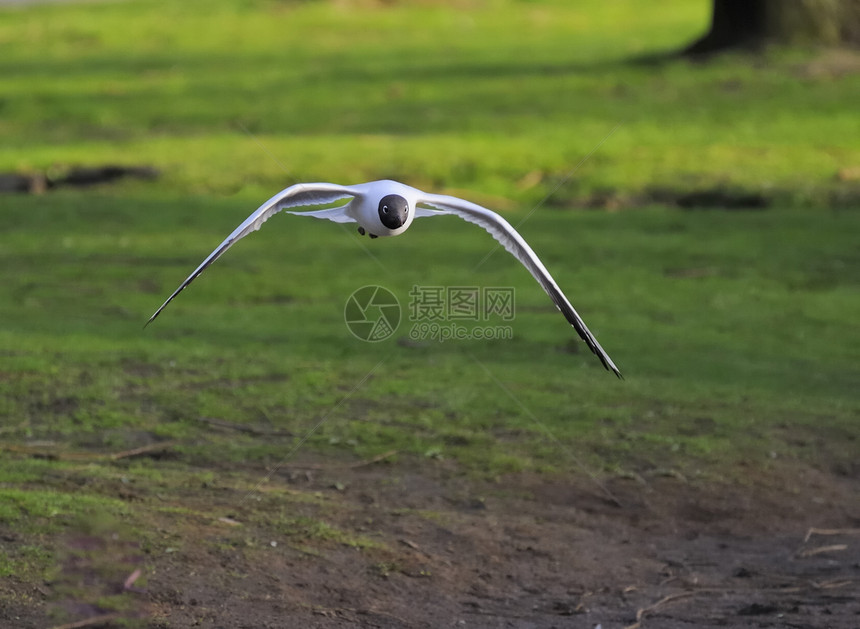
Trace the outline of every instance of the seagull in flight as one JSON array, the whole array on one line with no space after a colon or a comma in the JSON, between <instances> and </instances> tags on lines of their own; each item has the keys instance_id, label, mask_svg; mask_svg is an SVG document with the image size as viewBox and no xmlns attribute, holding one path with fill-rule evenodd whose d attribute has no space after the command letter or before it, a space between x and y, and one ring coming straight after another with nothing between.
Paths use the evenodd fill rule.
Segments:
<instances>
[{"instance_id":1,"label":"seagull in flight","mask_svg":"<svg viewBox=\"0 0 860 629\"><path fill-rule=\"evenodd\" d=\"M338 223L358 223L358 233L374 238L382 236L396 236L406 231L415 218L445 215L454 215L483 228L510 253L521 262L547 293L557 307L606 369L621 377L620 371L587 327L534 251L513 227L498 214L477 204L452 196L427 193L413 187L392 180L381 180L349 186L326 183L301 183L286 188L265 202L232 232L180 285L151 316L146 325L152 322L172 300L238 240L257 230L273 215L283 210L291 214L329 220ZM294 211L289 208L330 205L347 199L346 203L336 207L306 211Z\"/></svg>"}]
</instances>

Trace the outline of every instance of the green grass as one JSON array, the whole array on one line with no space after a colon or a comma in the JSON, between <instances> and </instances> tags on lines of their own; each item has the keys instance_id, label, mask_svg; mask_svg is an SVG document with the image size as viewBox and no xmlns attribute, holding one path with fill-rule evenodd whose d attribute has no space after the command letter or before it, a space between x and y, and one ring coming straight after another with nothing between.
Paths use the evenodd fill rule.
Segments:
<instances>
[{"instance_id":1,"label":"green grass","mask_svg":"<svg viewBox=\"0 0 860 629\"><path fill-rule=\"evenodd\" d=\"M116 451L156 438L179 440L192 459L277 462L293 442L288 437L266 441L256 436L210 436L200 417L302 432L327 417L308 447L347 449L365 457L391 449L455 457L478 470L560 465L539 424L580 452L601 451L594 464L622 465L631 452L658 458L667 451L697 462L741 457L768 449L774 427L786 422L811 430L825 416L832 429L847 429L857 408L851 385L857 374L852 312L857 304L856 213L792 211L682 213L658 209L619 214L539 212L522 228L628 377L623 383L609 376L583 347L529 276L503 252L476 269L493 241L453 219L418 222L406 238L372 242L372 258L359 246L360 238L329 224L278 216L250 240L243 241L144 331L141 323L185 273L232 227L237 203L211 200L207 212L165 215L159 208L178 207L174 199L122 201L113 196L61 193L49 196L16 198L4 212L4 271L2 385L8 436ZM513 340L402 344L412 324L407 320L393 340L369 345L350 336L342 319L347 295L365 284L380 283L397 294L405 310L412 285L464 285L515 287L517 312ZM738 432L756 426L742 447L734 442ZM91 233L84 216L99 217L100 233ZM685 424L706 417L704 432ZM58 202L66 217L53 222Z\"/></svg>"},{"instance_id":2,"label":"green grass","mask_svg":"<svg viewBox=\"0 0 860 629\"><path fill-rule=\"evenodd\" d=\"M817 51L773 51L755 61L731 55L706 65L653 57L693 39L706 25L708 3L676 0L648 13L632 2L553 2L401 3L357 10L335 2L218 1L175 4L142 1L2 9L0 24L0 170L58 169L70 164L151 163L164 172L155 183L129 182L113 188L0 197L0 442L57 452L58 460L33 460L15 450L0 453L0 525L40 549L73 520L103 509L127 524L130 536L158 549L179 541L168 516L199 488L220 484L245 496L270 466L281 464L309 429L318 427L293 457L370 458L390 451L430 466L453 460L464 473L493 477L509 472L579 473L577 460L598 473L680 473L737 479L784 459L832 469L857 459L859 258L856 184L836 180L837 171L860 164L856 122L858 75L806 72ZM480 265L495 243L479 229L448 218L417 222L404 238L370 241L332 224L279 216L228 253L144 331L146 318L215 245L271 193L298 179L350 182L382 177L458 193L503 211L517 223L550 192L554 193L520 228L624 373L624 382L603 371L527 273L502 250ZM343 306L354 289L381 283L407 304L412 286L514 286L517 312L512 340L406 343L408 320L392 340L372 345L351 337L343 322ZM626 212L570 212L575 200L608 192L631 198L660 186L682 191L724 187L766 193L775 205L759 212L690 212L650 205ZM245 505L255 526L281 531L309 548L323 541L373 548L377 540L326 525L324 506L268 522L257 506ZM172 439L172 461L79 461L70 455L120 451ZM0 557L0 575L46 564L22 550ZM244 425L274 436L213 430L201 417ZM199 524L222 511L196 503L186 515ZM117 498L130 485L137 499Z\"/></svg>"},{"instance_id":3,"label":"green grass","mask_svg":"<svg viewBox=\"0 0 860 629\"><path fill-rule=\"evenodd\" d=\"M198 2L177 5L143 2L5 10L0 40L5 43L0 68L0 93L4 93L0 167L28 169L67 163L148 162L166 171L165 184L182 192L262 194L293 180L361 181L384 175L434 187L465 188L477 195L495 195L532 202L541 198L617 126L618 130L565 186L557 200L607 189L629 192L661 185L691 188L732 184L770 193L775 189L787 200L808 201L832 186L839 168L860 164L849 95L860 93L858 77L806 72L807 53L774 53L755 65L733 56L708 65L651 58L685 44L706 27L707 1L676 0L646 12L629 3L480 2L467 9L432 2L350 10L334 3Z\"/></svg>"}]
</instances>

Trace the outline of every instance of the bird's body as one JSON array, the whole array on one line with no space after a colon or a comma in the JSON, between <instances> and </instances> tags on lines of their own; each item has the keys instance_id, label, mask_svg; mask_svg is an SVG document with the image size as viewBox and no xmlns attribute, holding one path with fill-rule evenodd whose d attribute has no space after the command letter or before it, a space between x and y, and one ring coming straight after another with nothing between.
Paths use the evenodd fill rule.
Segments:
<instances>
[{"instance_id":1,"label":"bird's body","mask_svg":"<svg viewBox=\"0 0 860 629\"><path fill-rule=\"evenodd\" d=\"M407 212L404 221L396 227L391 222L387 225L383 223L384 214L380 213L380 201L387 196L397 196L404 200L408 208L415 208L420 198L418 194L419 190L395 181L383 180L348 187L357 194L344 208L344 213L361 227L369 234L377 236L395 236L405 232L412 223L415 217L415 212Z\"/></svg>"},{"instance_id":2,"label":"bird's body","mask_svg":"<svg viewBox=\"0 0 860 629\"><path fill-rule=\"evenodd\" d=\"M502 217L488 209L456 197L427 193L413 187L391 180L380 180L349 186L326 183L295 184L278 193L263 204L232 232L168 298L146 323L152 322L171 301L200 274L238 240L258 229L272 215L282 210L300 216L309 216L339 223L357 223L359 232L373 237L396 236L405 232L416 218L452 214L482 227L508 251L521 262L544 289L558 308L605 367L621 377L619 370L588 329L538 257L516 230ZM317 210L295 211L287 208L330 206L346 199L346 204Z\"/></svg>"}]
</instances>

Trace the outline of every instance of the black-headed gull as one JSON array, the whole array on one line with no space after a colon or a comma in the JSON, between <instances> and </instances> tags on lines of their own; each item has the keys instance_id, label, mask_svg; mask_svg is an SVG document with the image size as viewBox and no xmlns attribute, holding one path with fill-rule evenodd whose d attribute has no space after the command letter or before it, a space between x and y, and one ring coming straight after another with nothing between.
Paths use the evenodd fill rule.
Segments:
<instances>
[{"instance_id":1,"label":"black-headed gull","mask_svg":"<svg viewBox=\"0 0 860 629\"><path fill-rule=\"evenodd\" d=\"M389 179L348 186L326 183L296 184L281 191L264 203L230 234L167 299L149 319L147 325L154 320L173 299L238 240L259 229L264 222L281 210L300 216L309 216L339 223L357 223L359 233L374 238L381 236L396 236L406 231L415 218L452 214L482 227L508 251L522 263L543 288L568 321L606 368L621 377L619 370L589 330L538 257L516 230L503 218L491 210L457 197L428 193ZM291 211L286 208L329 205L345 199L350 201L337 207L307 211Z\"/></svg>"}]
</instances>

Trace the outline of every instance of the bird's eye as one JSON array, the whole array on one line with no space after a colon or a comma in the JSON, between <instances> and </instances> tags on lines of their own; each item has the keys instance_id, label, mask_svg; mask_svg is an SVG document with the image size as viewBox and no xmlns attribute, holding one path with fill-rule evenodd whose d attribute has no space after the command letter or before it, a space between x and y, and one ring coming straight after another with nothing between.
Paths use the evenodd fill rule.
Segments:
<instances>
[{"instance_id":1,"label":"bird's eye","mask_svg":"<svg viewBox=\"0 0 860 629\"><path fill-rule=\"evenodd\" d=\"M385 207L384 205L382 209L383 213L387 214L389 210L387 204Z\"/></svg>"}]
</instances>

